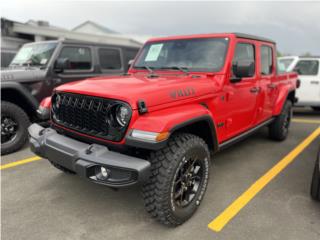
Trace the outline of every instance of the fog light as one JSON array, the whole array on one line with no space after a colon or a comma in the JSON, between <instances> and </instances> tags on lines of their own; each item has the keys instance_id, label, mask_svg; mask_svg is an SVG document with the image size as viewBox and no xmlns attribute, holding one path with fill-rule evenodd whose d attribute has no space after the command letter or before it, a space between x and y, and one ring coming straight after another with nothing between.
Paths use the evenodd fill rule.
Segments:
<instances>
[{"instance_id":1,"label":"fog light","mask_svg":"<svg viewBox=\"0 0 320 240\"><path fill-rule=\"evenodd\" d=\"M101 172L101 175L105 178L107 178L109 174L108 173L107 169L103 167L100 168Z\"/></svg>"},{"instance_id":2,"label":"fog light","mask_svg":"<svg viewBox=\"0 0 320 240\"><path fill-rule=\"evenodd\" d=\"M101 166L100 168L99 165L96 169L96 173L95 174L97 179L100 180L105 180L109 177L110 173L110 170L106 168Z\"/></svg>"}]
</instances>

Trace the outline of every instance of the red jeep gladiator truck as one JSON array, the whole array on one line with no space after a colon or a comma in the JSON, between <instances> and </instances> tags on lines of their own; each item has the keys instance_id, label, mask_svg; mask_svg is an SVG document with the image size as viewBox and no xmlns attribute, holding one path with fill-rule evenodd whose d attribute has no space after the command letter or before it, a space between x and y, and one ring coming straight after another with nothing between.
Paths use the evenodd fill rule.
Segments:
<instances>
[{"instance_id":1,"label":"red jeep gladiator truck","mask_svg":"<svg viewBox=\"0 0 320 240\"><path fill-rule=\"evenodd\" d=\"M149 40L140 51L127 74L123 76L101 77L69 83L56 88L50 101L45 101L43 108L50 107L51 117L51 126L46 129L35 123L29 127L31 150L38 155L49 160L57 168L68 173L75 173L95 183L117 188L140 184L147 211L161 223L172 226L181 224L190 218L199 206L207 188L210 162L215 153L266 126L272 139L280 141L287 137L292 113L292 105L295 101L295 92L298 76L294 73L279 74L277 70L276 45L272 40L250 35L237 33L226 33L168 37Z\"/></svg>"}]
</instances>

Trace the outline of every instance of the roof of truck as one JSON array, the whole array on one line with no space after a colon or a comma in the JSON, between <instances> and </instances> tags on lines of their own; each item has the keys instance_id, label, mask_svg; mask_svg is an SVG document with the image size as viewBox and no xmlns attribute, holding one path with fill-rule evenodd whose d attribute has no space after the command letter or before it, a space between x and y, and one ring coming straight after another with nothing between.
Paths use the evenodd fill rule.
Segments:
<instances>
[{"instance_id":1,"label":"roof of truck","mask_svg":"<svg viewBox=\"0 0 320 240\"><path fill-rule=\"evenodd\" d=\"M199 34L189 35L173 36L163 37L153 38L149 40L150 42L157 41L173 40L182 39L202 38L217 37L228 37L233 36L233 37L249 39L261 41L265 42L269 42L275 44L275 41L274 41L270 39L253 35L242 33L211 33L207 34Z\"/></svg>"},{"instance_id":2,"label":"roof of truck","mask_svg":"<svg viewBox=\"0 0 320 240\"><path fill-rule=\"evenodd\" d=\"M270 42L275 44L275 41L274 41L270 39L258 36L248 34L242 33L232 33L234 34L239 38L251 39L256 40L267 42Z\"/></svg>"},{"instance_id":3,"label":"roof of truck","mask_svg":"<svg viewBox=\"0 0 320 240\"><path fill-rule=\"evenodd\" d=\"M132 46L128 46L112 44L105 43L91 42L79 40L63 39L58 39L54 40L50 40L33 42L26 43L25 45L31 45L45 43L59 43L72 44L77 45L77 44L81 45L98 46L110 47L125 48L139 49L139 47Z\"/></svg>"},{"instance_id":4,"label":"roof of truck","mask_svg":"<svg viewBox=\"0 0 320 240\"><path fill-rule=\"evenodd\" d=\"M320 56L297 56L289 55L291 56L286 56L278 57L278 59L319 59L320 57Z\"/></svg>"}]
</instances>

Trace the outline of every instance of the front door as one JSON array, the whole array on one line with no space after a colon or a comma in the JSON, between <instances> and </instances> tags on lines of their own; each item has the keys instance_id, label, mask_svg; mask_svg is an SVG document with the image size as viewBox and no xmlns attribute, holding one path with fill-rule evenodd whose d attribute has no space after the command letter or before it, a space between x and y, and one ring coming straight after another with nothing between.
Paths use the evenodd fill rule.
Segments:
<instances>
[{"instance_id":1,"label":"front door","mask_svg":"<svg viewBox=\"0 0 320 240\"><path fill-rule=\"evenodd\" d=\"M228 110L227 108L229 118L226 121L226 125L228 134L228 138L235 136L247 130L252 127L253 122L256 117L256 104L257 96L259 93L259 89L257 76L256 47L254 41L246 40L239 40L236 46L234 53L233 64L243 61L250 62L254 62L255 68L255 73L251 76L246 78L242 78L240 82L234 83L229 82L228 91Z\"/></svg>"},{"instance_id":2,"label":"front door","mask_svg":"<svg viewBox=\"0 0 320 240\"><path fill-rule=\"evenodd\" d=\"M54 85L57 86L66 83L91 77L97 75L94 70L93 55L93 50L91 47L83 46L71 45L67 45L62 47L59 54L57 58L66 58L69 60L69 64L67 68L61 73L56 73L54 72L52 80Z\"/></svg>"},{"instance_id":3,"label":"front door","mask_svg":"<svg viewBox=\"0 0 320 240\"><path fill-rule=\"evenodd\" d=\"M298 96L298 104L316 106L320 104L320 81L319 64L319 60L315 59L305 60L306 59L302 60L299 60L295 68L299 74L299 78L301 82L300 86L297 90L296 93L297 98Z\"/></svg>"}]
</instances>

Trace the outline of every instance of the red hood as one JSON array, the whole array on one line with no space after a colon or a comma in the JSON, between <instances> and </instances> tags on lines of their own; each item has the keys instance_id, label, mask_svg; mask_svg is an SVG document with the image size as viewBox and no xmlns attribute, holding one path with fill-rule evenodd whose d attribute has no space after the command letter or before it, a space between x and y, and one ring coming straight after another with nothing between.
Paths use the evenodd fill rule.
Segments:
<instances>
[{"instance_id":1,"label":"red hood","mask_svg":"<svg viewBox=\"0 0 320 240\"><path fill-rule=\"evenodd\" d=\"M215 77L215 78L202 75L198 77L194 77L191 75L163 75L159 77L151 78L144 74L136 74L128 76L104 77L100 77L69 83L58 87L56 91L62 91L94 96L121 100L129 103L133 109L137 109L137 100L144 100L147 106L150 107L172 102L201 96L212 93L221 87L223 79Z\"/></svg>"}]
</instances>

